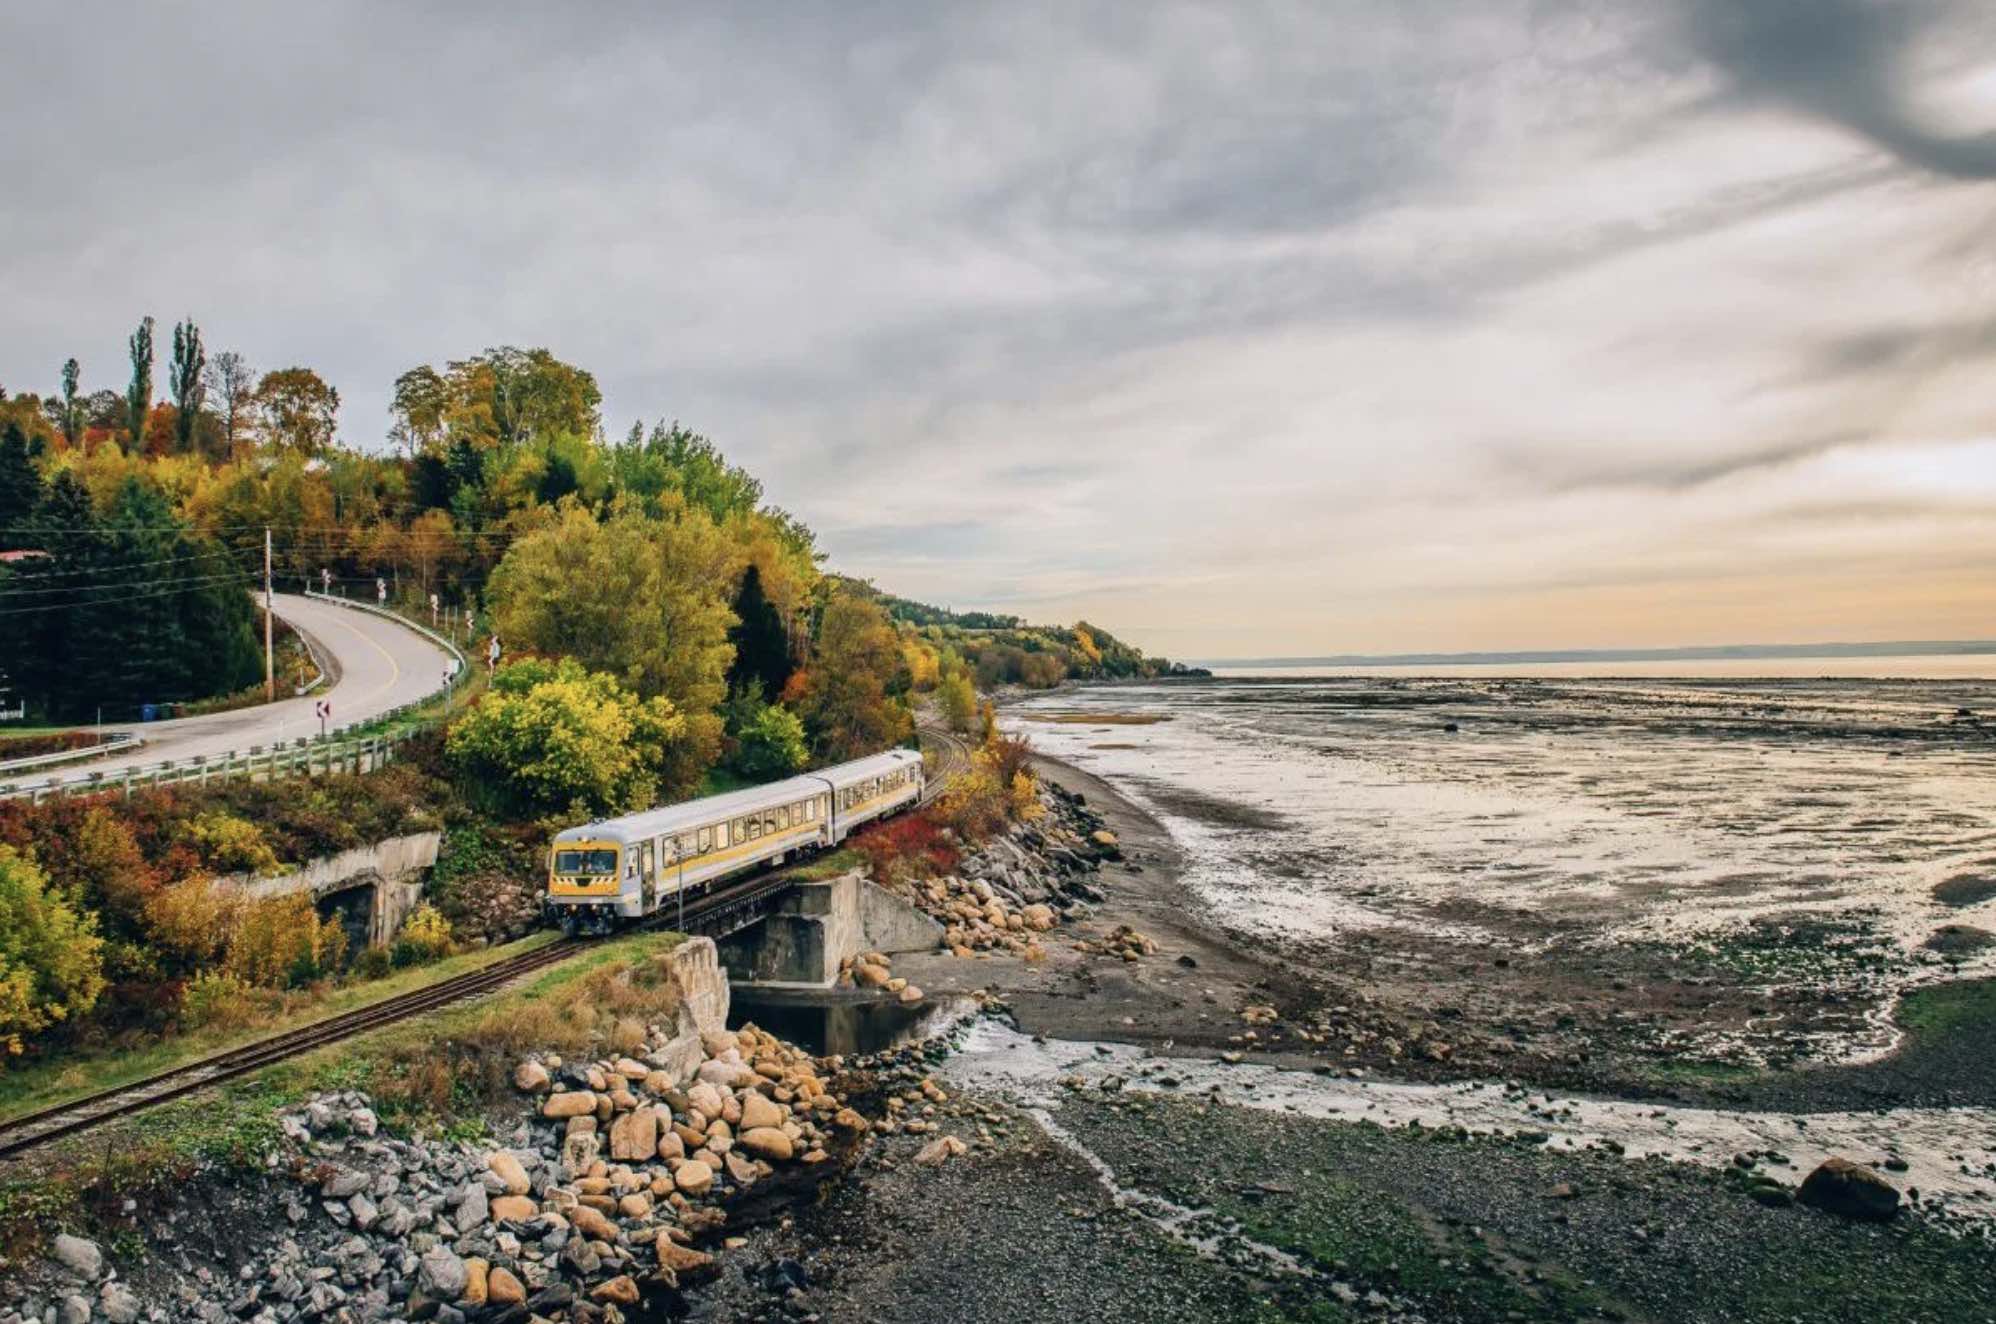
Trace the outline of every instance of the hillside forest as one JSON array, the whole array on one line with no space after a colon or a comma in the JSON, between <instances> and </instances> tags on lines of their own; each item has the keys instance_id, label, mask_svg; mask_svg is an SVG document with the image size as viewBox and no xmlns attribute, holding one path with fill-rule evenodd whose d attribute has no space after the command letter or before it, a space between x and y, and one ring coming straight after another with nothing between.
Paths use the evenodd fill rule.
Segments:
<instances>
[{"instance_id":1,"label":"hillside forest","mask_svg":"<svg viewBox=\"0 0 1996 1324\"><path fill-rule=\"evenodd\" d=\"M148 317L131 336L123 389L89 389L75 359L61 365L57 390L0 392L0 707L24 704L29 724L131 719L138 705L207 700L262 686L259 586L267 529L280 589L322 586L371 599L382 581L393 606L427 621L433 600L504 640L507 662L446 729L385 775L145 793L127 801L0 802L0 1048L21 1051L90 1034L195 1022L248 1005L247 990L301 988L357 960L337 921L302 907L242 907L209 884L217 874L269 871L377 835L441 825L448 832L440 904L450 912L452 876L532 876L531 852L549 827L770 777L912 741L918 704L959 730L988 729L977 690L1159 674L1166 666L1083 621L1061 629L910 603L828 570L811 531L705 437L668 420L606 433L596 379L543 349L504 348L406 371L394 383L392 429L371 446L342 439L339 390L305 366L257 371L232 350L210 354L192 320L173 327L162 396L154 392L154 324ZM393 960L435 955L471 917L463 906L451 914L418 912Z\"/></svg>"}]
</instances>

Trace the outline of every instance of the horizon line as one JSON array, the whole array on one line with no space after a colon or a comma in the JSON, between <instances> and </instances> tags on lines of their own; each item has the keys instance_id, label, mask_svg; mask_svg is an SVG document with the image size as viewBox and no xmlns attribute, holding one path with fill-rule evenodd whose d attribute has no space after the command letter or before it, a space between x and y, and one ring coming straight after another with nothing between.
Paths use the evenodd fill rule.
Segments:
<instances>
[{"instance_id":1,"label":"horizon line","mask_svg":"<svg viewBox=\"0 0 1996 1324\"><path fill-rule=\"evenodd\" d=\"M1909 640L1791 644L1743 644L1607 649L1548 649L1503 651L1378 654L1343 654L1185 659L1187 665L1236 668L1253 667L1465 665L1604 661L1611 662L1796 658L1875 657L1925 655L1971 655L1996 654L1996 639L1977 640Z\"/></svg>"}]
</instances>

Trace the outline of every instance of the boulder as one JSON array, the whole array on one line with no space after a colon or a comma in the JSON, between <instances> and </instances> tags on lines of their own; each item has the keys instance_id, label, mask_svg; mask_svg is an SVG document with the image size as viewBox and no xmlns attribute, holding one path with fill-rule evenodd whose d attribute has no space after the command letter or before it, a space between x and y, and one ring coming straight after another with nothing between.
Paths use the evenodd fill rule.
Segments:
<instances>
[{"instance_id":1,"label":"boulder","mask_svg":"<svg viewBox=\"0 0 1996 1324\"><path fill-rule=\"evenodd\" d=\"M123 1282L107 1282L101 1290L100 1300L104 1315L111 1324L136 1324L142 1309L141 1303L135 1293Z\"/></svg>"},{"instance_id":2,"label":"boulder","mask_svg":"<svg viewBox=\"0 0 1996 1324\"><path fill-rule=\"evenodd\" d=\"M673 1240L668 1232L660 1231L656 1241L656 1252L661 1270L672 1276L701 1272L714 1266L714 1257L707 1253L679 1244Z\"/></svg>"},{"instance_id":3,"label":"boulder","mask_svg":"<svg viewBox=\"0 0 1996 1324\"><path fill-rule=\"evenodd\" d=\"M684 1163L674 1174L674 1181L680 1191L693 1196L703 1195L713 1188L714 1172L707 1162L697 1159L691 1159Z\"/></svg>"},{"instance_id":4,"label":"boulder","mask_svg":"<svg viewBox=\"0 0 1996 1324\"><path fill-rule=\"evenodd\" d=\"M622 1306L635 1305L640 1297L639 1287L630 1275L619 1275L600 1284L590 1292L591 1299Z\"/></svg>"},{"instance_id":5,"label":"boulder","mask_svg":"<svg viewBox=\"0 0 1996 1324\"><path fill-rule=\"evenodd\" d=\"M423 1253L420 1260L418 1274L418 1288L436 1301L455 1301L461 1297L468 1279L468 1271L464 1261L447 1247L439 1245Z\"/></svg>"},{"instance_id":6,"label":"boulder","mask_svg":"<svg viewBox=\"0 0 1996 1324\"><path fill-rule=\"evenodd\" d=\"M543 1104L542 1116L552 1119L565 1119L595 1113L597 1106L597 1094L588 1090L576 1090L551 1095Z\"/></svg>"},{"instance_id":7,"label":"boulder","mask_svg":"<svg viewBox=\"0 0 1996 1324\"><path fill-rule=\"evenodd\" d=\"M789 1135L773 1126L749 1128L740 1136L740 1144L747 1150L758 1157L774 1161L784 1161L793 1157L794 1145Z\"/></svg>"},{"instance_id":8,"label":"boulder","mask_svg":"<svg viewBox=\"0 0 1996 1324\"><path fill-rule=\"evenodd\" d=\"M613 1244L618 1240L617 1227L605 1214L587 1205L579 1205L568 1214L573 1227L586 1238Z\"/></svg>"},{"instance_id":9,"label":"boulder","mask_svg":"<svg viewBox=\"0 0 1996 1324\"><path fill-rule=\"evenodd\" d=\"M755 1078L755 1072L743 1062L721 1058L716 1058L701 1064L696 1073L698 1080L720 1086L732 1088L752 1082Z\"/></svg>"},{"instance_id":10,"label":"boulder","mask_svg":"<svg viewBox=\"0 0 1996 1324\"><path fill-rule=\"evenodd\" d=\"M781 1107L759 1092L752 1091L745 1094L740 1101L740 1125L743 1131L767 1127L780 1127L786 1119L786 1113Z\"/></svg>"},{"instance_id":11,"label":"boulder","mask_svg":"<svg viewBox=\"0 0 1996 1324\"><path fill-rule=\"evenodd\" d=\"M533 1093L545 1092L550 1086L551 1080L548 1070L538 1062L526 1061L518 1066L514 1074L514 1081L516 1088L524 1092Z\"/></svg>"},{"instance_id":12,"label":"boulder","mask_svg":"<svg viewBox=\"0 0 1996 1324\"><path fill-rule=\"evenodd\" d=\"M1841 1157L1830 1157L1810 1173L1795 1195L1801 1203L1849 1218L1870 1221L1889 1221L1898 1213L1900 1198L1898 1190L1869 1168Z\"/></svg>"},{"instance_id":13,"label":"boulder","mask_svg":"<svg viewBox=\"0 0 1996 1324\"><path fill-rule=\"evenodd\" d=\"M853 968L853 978L856 985L866 987L884 987L891 978L886 968L868 963L860 963Z\"/></svg>"},{"instance_id":14,"label":"boulder","mask_svg":"<svg viewBox=\"0 0 1996 1324\"><path fill-rule=\"evenodd\" d=\"M712 1083L703 1080L690 1087L686 1092L687 1100L693 1109L697 1109L707 1120L720 1117L725 1105L725 1101L719 1089Z\"/></svg>"},{"instance_id":15,"label":"boulder","mask_svg":"<svg viewBox=\"0 0 1996 1324\"><path fill-rule=\"evenodd\" d=\"M564 1140L561 1153L562 1169L564 1176L571 1178L582 1175L596 1162L599 1152L599 1139L594 1133L578 1133L569 1135Z\"/></svg>"},{"instance_id":16,"label":"boulder","mask_svg":"<svg viewBox=\"0 0 1996 1324\"><path fill-rule=\"evenodd\" d=\"M94 1280L102 1273L104 1265L102 1250L94 1242L67 1234L59 1234L54 1239L51 1248L54 1258L66 1269L85 1280Z\"/></svg>"},{"instance_id":17,"label":"boulder","mask_svg":"<svg viewBox=\"0 0 1996 1324\"><path fill-rule=\"evenodd\" d=\"M466 1286L461 1300L467 1305L481 1306L486 1303L489 1292L489 1279L490 1267L487 1260L477 1257L468 1257L465 1262L467 1274Z\"/></svg>"},{"instance_id":18,"label":"boulder","mask_svg":"<svg viewBox=\"0 0 1996 1324\"><path fill-rule=\"evenodd\" d=\"M963 1155L969 1147L962 1141L952 1135L941 1135L922 1147L915 1156L915 1163L926 1166L939 1166L950 1158Z\"/></svg>"},{"instance_id":19,"label":"boulder","mask_svg":"<svg viewBox=\"0 0 1996 1324\"><path fill-rule=\"evenodd\" d=\"M495 1223L530 1221L538 1215L538 1208L531 1199L518 1195L506 1195L493 1198L490 1203L490 1216Z\"/></svg>"},{"instance_id":20,"label":"boulder","mask_svg":"<svg viewBox=\"0 0 1996 1324\"><path fill-rule=\"evenodd\" d=\"M501 1181L506 1194L512 1196L525 1196L531 1189L531 1180L524 1166L516 1156L506 1151L496 1151L489 1157L488 1164L491 1170Z\"/></svg>"},{"instance_id":21,"label":"boulder","mask_svg":"<svg viewBox=\"0 0 1996 1324\"><path fill-rule=\"evenodd\" d=\"M473 1184L466 1189L455 1210L454 1221L460 1234L468 1233L485 1223L489 1215L489 1199L483 1184Z\"/></svg>"},{"instance_id":22,"label":"boulder","mask_svg":"<svg viewBox=\"0 0 1996 1324\"><path fill-rule=\"evenodd\" d=\"M921 1002L925 996L923 990L916 985L908 984L898 992L898 1001L904 1004L911 1004Z\"/></svg>"},{"instance_id":23,"label":"boulder","mask_svg":"<svg viewBox=\"0 0 1996 1324\"><path fill-rule=\"evenodd\" d=\"M655 1155L658 1138L658 1120L656 1110L646 1105L621 1116L611 1125L609 1137L609 1155L612 1160L629 1161L646 1161Z\"/></svg>"},{"instance_id":24,"label":"boulder","mask_svg":"<svg viewBox=\"0 0 1996 1324\"><path fill-rule=\"evenodd\" d=\"M523 1305L527 1299L524 1286L518 1277L504 1267L494 1267L489 1271L487 1286L487 1303L494 1306L506 1306Z\"/></svg>"}]
</instances>

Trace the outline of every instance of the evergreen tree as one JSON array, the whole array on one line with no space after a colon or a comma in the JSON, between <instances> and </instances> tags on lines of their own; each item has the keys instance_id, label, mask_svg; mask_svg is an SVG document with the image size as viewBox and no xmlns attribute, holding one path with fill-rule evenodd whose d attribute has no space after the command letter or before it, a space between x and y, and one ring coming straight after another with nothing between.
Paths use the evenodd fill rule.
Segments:
<instances>
[{"instance_id":1,"label":"evergreen tree","mask_svg":"<svg viewBox=\"0 0 1996 1324\"><path fill-rule=\"evenodd\" d=\"M177 449L182 455L193 451L195 427L204 403L206 358L198 328L191 318L174 327L172 358L169 374L169 385L177 408L176 429Z\"/></svg>"},{"instance_id":2,"label":"evergreen tree","mask_svg":"<svg viewBox=\"0 0 1996 1324\"><path fill-rule=\"evenodd\" d=\"M80 366L78 360L72 356L63 364L62 375L61 428L68 443L73 447L80 444L83 427L83 407L79 396Z\"/></svg>"},{"instance_id":3,"label":"evergreen tree","mask_svg":"<svg viewBox=\"0 0 1996 1324\"><path fill-rule=\"evenodd\" d=\"M755 686L763 698L772 700L781 694L792 672L788 635L778 612L764 592L758 568L752 563L745 569L732 606L738 623L730 629L728 639L735 651L726 679L731 692Z\"/></svg>"},{"instance_id":4,"label":"evergreen tree","mask_svg":"<svg viewBox=\"0 0 1996 1324\"><path fill-rule=\"evenodd\" d=\"M42 482L31 457L27 437L17 422L10 422L0 437L0 549L22 548L34 545L32 535L26 527L42 500Z\"/></svg>"},{"instance_id":5,"label":"evergreen tree","mask_svg":"<svg viewBox=\"0 0 1996 1324\"><path fill-rule=\"evenodd\" d=\"M154 360L153 337L154 318L146 316L128 341L132 373L125 400L128 425L134 447L142 446L144 439L146 421L151 409L152 377Z\"/></svg>"}]
</instances>

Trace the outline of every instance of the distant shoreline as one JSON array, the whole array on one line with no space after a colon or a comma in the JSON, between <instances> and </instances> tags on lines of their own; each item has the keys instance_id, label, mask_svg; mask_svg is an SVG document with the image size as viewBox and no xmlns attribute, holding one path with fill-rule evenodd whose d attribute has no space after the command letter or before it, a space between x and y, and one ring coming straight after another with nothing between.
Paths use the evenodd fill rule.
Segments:
<instances>
[{"instance_id":1,"label":"distant shoreline","mask_svg":"<svg viewBox=\"0 0 1996 1324\"><path fill-rule=\"evenodd\" d=\"M1996 655L1996 640L1949 641L1899 641L1848 643L1711 645L1664 648L1537 650L1502 652L1363 654L1245 658L1200 659L1190 665L1224 669L1336 667L1477 666L1531 664L1754 660L1781 659Z\"/></svg>"}]
</instances>

